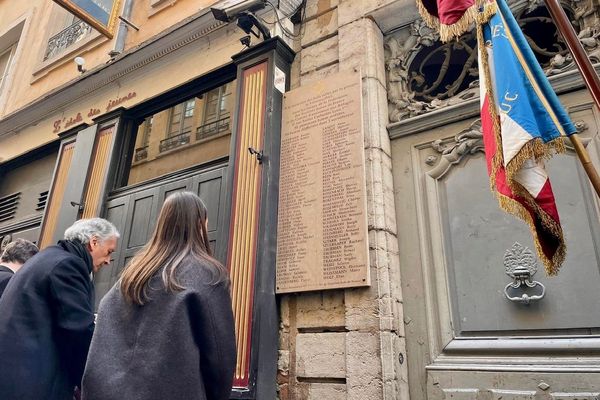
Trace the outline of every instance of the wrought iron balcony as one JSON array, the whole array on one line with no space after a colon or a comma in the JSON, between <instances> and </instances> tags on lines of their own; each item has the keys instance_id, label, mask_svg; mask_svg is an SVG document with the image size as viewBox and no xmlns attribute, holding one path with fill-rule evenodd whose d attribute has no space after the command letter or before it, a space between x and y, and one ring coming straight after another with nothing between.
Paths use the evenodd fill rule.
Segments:
<instances>
[{"instance_id":1,"label":"wrought iron balcony","mask_svg":"<svg viewBox=\"0 0 600 400\"><path fill-rule=\"evenodd\" d=\"M184 145L190 143L190 131L178 135L170 137L160 141L159 147L159 151L162 152Z\"/></svg>"},{"instance_id":2,"label":"wrought iron balcony","mask_svg":"<svg viewBox=\"0 0 600 400\"><path fill-rule=\"evenodd\" d=\"M137 162L143 160L147 158L148 154L147 149L148 151L148 146L143 146L145 147L140 147L135 149L134 158L134 162Z\"/></svg>"},{"instance_id":3,"label":"wrought iron balcony","mask_svg":"<svg viewBox=\"0 0 600 400\"><path fill-rule=\"evenodd\" d=\"M87 35L92 32L92 27L86 23L80 20L78 20L71 25L49 39L48 42L44 57L44 61L62 52L70 46L79 41Z\"/></svg>"},{"instance_id":4,"label":"wrought iron balcony","mask_svg":"<svg viewBox=\"0 0 600 400\"><path fill-rule=\"evenodd\" d=\"M230 129L230 118L228 115L227 117L202 125L197 128L196 136L196 140L200 140L219 133Z\"/></svg>"}]
</instances>

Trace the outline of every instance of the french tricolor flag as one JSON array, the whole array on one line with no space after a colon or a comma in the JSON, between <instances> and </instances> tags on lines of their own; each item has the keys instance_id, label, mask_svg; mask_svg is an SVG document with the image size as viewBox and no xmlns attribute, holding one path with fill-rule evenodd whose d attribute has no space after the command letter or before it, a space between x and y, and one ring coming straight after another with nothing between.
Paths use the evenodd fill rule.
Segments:
<instances>
[{"instance_id":1,"label":"french tricolor flag","mask_svg":"<svg viewBox=\"0 0 600 400\"><path fill-rule=\"evenodd\" d=\"M563 146L561 137L575 133L576 129L563 108L536 60L509 8L504 0L498 0L493 3L485 3L486 10L480 10L481 16L486 15L486 23L482 19L478 25L479 59L479 68L481 95L481 118L487 164L492 189L496 194L501 208L522 219L530 226L538 256L544 264L549 275L556 274L565 257L565 243L552 188L542 161L556 151L562 151Z\"/></svg>"}]
</instances>

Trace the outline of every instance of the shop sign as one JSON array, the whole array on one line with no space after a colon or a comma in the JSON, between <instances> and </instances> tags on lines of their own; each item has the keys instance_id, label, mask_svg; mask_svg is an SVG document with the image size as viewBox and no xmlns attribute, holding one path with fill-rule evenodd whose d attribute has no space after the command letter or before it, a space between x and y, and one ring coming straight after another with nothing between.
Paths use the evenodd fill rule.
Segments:
<instances>
[{"instance_id":1,"label":"shop sign","mask_svg":"<svg viewBox=\"0 0 600 400\"><path fill-rule=\"evenodd\" d=\"M75 114L58 119L53 122L53 133L58 133L84 122L84 118L83 115L86 115L88 119L92 119L102 113L101 109L92 106L88 111L75 113ZM118 106L136 97L137 96L136 92L129 92L128 94L109 100L105 108L105 112L108 112L114 109Z\"/></svg>"}]
</instances>

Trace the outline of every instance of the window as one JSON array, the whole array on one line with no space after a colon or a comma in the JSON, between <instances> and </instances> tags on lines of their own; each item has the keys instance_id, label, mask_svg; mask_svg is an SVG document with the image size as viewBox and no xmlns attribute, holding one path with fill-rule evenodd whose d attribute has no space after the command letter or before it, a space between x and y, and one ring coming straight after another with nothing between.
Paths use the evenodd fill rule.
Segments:
<instances>
[{"instance_id":1,"label":"window","mask_svg":"<svg viewBox=\"0 0 600 400\"><path fill-rule=\"evenodd\" d=\"M136 146L134 156L134 163L139 162L147 158L148 154L148 147L151 134L154 116L149 117L145 118L139 129L138 136L141 134L141 141L136 143Z\"/></svg>"},{"instance_id":2,"label":"window","mask_svg":"<svg viewBox=\"0 0 600 400\"><path fill-rule=\"evenodd\" d=\"M232 86L234 86L230 83L209 91L206 96L205 108L202 123L197 132L197 139L201 139L218 133L224 131L229 130L230 114L232 106L231 102Z\"/></svg>"},{"instance_id":3,"label":"window","mask_svg":"<svg viewBox=\"0 0 600 400\"><path fill-rule=\"evenodd\" d=\"M19 21L14 21L12 26L9 27L0 33L0 114L4 109L8 102L8 94L11 84L14 78L16 69L14 66L17 60L20 46L18 46L23 30L27 16L25 16Z\"/></svg>"},{"instance_id":4,"label":"window","mask_svg":"<svg viewBox=\"0 0 600 400\"><path fill-rule=\"evenodd\" d=\"M8 74L10 66L11 61L14 56L14 52L18 44L14 43L6 49L0 52L0 93L2 92L3 84Z\"/></svg>"},{"instance_id":5,"label":"window","mask_svg":"<svg viewBox=\"0 0 600 400\"><path fill-rule=\"evenodd\" d=\"M143 129L144 129L143 134L142 145L144 146L148 146L149 140L151 134L153 121L153 116L152 116L145 118Z\"/></svg>"},{"instance_id":6,"label":"window","mask_svg":"<svg viewBox=\"0 0 600 400\"><path fill-rule=\"evenodd\" d=\"M188 134L191 130L192 124L192 118L194 114L195 104L195 100L188 100L171 108L170 123L168 137L172 137L184 134Z\"/></svg>"},{"instance_id":7,"label":"window","mask_svg":"<svg viewBox=\"0 0 600 400\"><path fill-rule=\"evenodd\" d=\"M154 177L227 156L229 152L230 126L230 118L234 101L233 93L235 85L233 81L209 91L187 99L177 104L140 119L135 141L134 150L127 180L127 185L131 185Z\"/></svg>"},{"instance_id":8,"label":"window","mask_svg":"<svg viewBox=\"0 0 600 400\"><path fill-rule=\"evenodd\" d=\"M56 22L54 33L50 35L45 52L44 51L43 61L45 61L63 53L67 48L87 37L93 30L90 25L89 25L67 11L61 8L55 20Z\"/></svg>"}]
</instances>

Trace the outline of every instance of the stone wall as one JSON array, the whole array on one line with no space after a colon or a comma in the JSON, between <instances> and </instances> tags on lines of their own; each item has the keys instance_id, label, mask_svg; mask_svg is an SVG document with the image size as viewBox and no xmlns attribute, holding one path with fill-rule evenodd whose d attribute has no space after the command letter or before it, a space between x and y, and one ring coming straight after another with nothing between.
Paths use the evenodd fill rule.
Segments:
<instances>
[{"instance_id":1,"label":"stone wall","mask_svg":"<svg viewBox=\"0 0 600 400\"><path fill-rule=\"evenodd\" d=\"M334 72L357 70L362 71L367 196L371 287L360 289L334 290L280 296L280 334L278 376L280 400L319 399L335 400L408 399L408 389L398 257L397 231L394 206L390 144L386 126L388 122L383 37L380 27L372 14L399 2L391 0L308 0L305 23L299 30L302 36L296 43L298 55L292 69L292 88L325 78Z\"/></svg>"}]
</instances>

